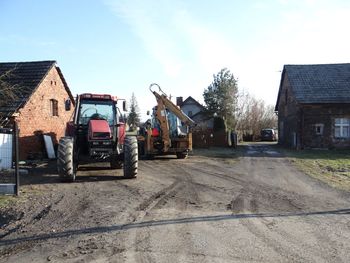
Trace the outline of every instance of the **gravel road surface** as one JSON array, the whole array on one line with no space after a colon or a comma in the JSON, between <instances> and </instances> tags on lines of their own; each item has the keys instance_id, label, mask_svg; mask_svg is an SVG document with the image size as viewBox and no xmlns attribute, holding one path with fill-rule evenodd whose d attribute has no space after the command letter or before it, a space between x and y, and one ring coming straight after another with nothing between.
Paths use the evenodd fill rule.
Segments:
<instances>
[{"instance_id":1,"label":"gravel road surface","mask_svg":"<svg viewBox=\"0 0 350 263\"><path fill-rule=\"evenodd\" d=\"M54 170L37 169L41 179L24 187L39 194L32 194L9 214L1 217L0 246L0 262L226 262L350 262L350 194L330 187L301 173L273 147L263 144L245 146L243 155L238 158L231 158L230 154L218 157L210 157L196 154L185 160L179 160L172 157L164 157L153 160L142 160L139 164L139 178L132 180L121 180L122 171L110 170L99 163L97 169L87 166L80 168L77 183L59 183Z\"/></svg>"}]
</instances>

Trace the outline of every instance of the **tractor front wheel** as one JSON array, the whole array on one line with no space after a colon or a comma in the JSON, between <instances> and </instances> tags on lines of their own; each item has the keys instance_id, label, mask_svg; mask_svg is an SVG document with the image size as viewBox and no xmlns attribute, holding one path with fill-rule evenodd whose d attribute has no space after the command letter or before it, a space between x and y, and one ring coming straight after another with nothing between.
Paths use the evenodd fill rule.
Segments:
<instances>
[{"instance_id":1,"label":"tractor front wheel","mask_svg":"<svg viewBox=\"0 0 350 263\"><path fill-rule=\"evenodd\" d=\"M71 182L75 181L76 176L77 164L74 157L74 148L73 150L74 145L73 138L71 137L64 137L59 140L57 159L57 163L58 173L61 180L62 181L67 182Z\"/></svg>"},{"instance_id":2,"label":"tractor front wheel","mask_svg":"<svg viewBox=\"0 0 350 263\"><path fill-rule=\"evenodd\" d=\"M135 178L137 177L138 163L138 146L136 137L132 136L128 137L125 137L124 144L124 167L123 165L124 171L124 177L127 178Z\"/></svg>"}]
</instances>

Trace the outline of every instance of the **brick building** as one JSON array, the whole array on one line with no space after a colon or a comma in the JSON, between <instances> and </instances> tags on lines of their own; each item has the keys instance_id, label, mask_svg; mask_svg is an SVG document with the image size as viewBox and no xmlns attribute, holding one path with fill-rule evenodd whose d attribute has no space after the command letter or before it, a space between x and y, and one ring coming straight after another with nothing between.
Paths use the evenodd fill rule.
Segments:
<instances>
[{"instance_id":1,"label":"brick building","mask_svg":"<svg viewBox=\"0 0 350 263\"><path fill-rule=\"evenodd\" d=\"M277 101L275 108L278 114L279 143L282 145L299 149L306 148L342 148L350 146L350 64L321 64L319 65L285 65L282 74Z\"/></svg>"},{"instance_id":2,"label":"brick building","mask_svg":"<svg viewBox=\"0 0 350 263\"><path fill-rule=\"evenodd\" d=\"M0 125L12 120L16 120L20 131L19 135L20 159L46 157L45 144L44 146L43 134L51 136L54 145L57 145L59 138L64 135L66 124L70 119L73 113L74 107L74 99L62 73L55 61L38 61L34 62L20 62L0 63L0 91L9 86L15 96L11 97L0 97ZM72 105L68 111L68 105Z\"/></svg>"}]
</instances>

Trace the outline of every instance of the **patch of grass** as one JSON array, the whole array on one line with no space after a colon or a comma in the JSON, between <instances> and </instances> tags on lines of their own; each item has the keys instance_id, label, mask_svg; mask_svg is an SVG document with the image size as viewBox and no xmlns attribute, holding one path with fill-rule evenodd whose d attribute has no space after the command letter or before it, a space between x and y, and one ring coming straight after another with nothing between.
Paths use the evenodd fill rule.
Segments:
<instances>
[{"instance_id":1,"label":"patch of grass","mask_svg":"<svg viewBox=\"0 0 350 263\"><path fill-rule=\"evenodd\" d=\"M20 192L19 196L9 195L0 195L0 208L10 207L10 206L23 203L24 202L31 196L40 195L44 193L44 192L39 186L35 185L28 185L24 186L20 186Z\"/></svg>"},{"instance_id":2,"label":"patch of grass","mask_svg":"<svg viewBox=\"0 0 350 263\"><path fill-rule=\"evenodd\" d=\"M5 207L6 207L12 204L12 203L17 201L16 197L8 195L0 195L0 208Z\"/></svg>"},{"instance_id":3,"label":"patch of grass","mask_svg":"<svg viewBox=\"0 0 350 263\"><path fill-rule=\"evenodd\" d=\"M300 151L284 150L284 154L302 171L309 175L322 181L334 187L345 190L350 191L350 150L304 150Z\"/></svg>"}]
</instances>

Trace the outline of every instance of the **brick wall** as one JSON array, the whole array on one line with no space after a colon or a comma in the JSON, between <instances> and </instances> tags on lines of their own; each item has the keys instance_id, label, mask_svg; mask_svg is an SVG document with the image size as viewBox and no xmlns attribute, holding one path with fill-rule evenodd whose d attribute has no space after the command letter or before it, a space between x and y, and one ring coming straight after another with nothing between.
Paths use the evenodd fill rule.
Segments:
<instances>
[{"instance_id":1,"label":"brick wall","mask_svg":"<svg viewBox=\"0 0 350 263\"><path fill-rule=\"evenodd\" d=\"M65 111L65 100L69 98L69 96L55 66L49 72L37 89L32 95L23 108L19 112L19 117L15 118L17 119L20 132L19 144L20 148L20 159L26 159L30 157L38 158L42 157L46 158L46 153L45 146L43 141L42 134L47 134L51 136L54 144L57 144L60 137L64 136L66 124L68 122L72 115L74 107L72 106L70 111ZM53 116L52 112L51 101L53 99L58 101L58 116Z\"/></svg>"}]
</instances>

